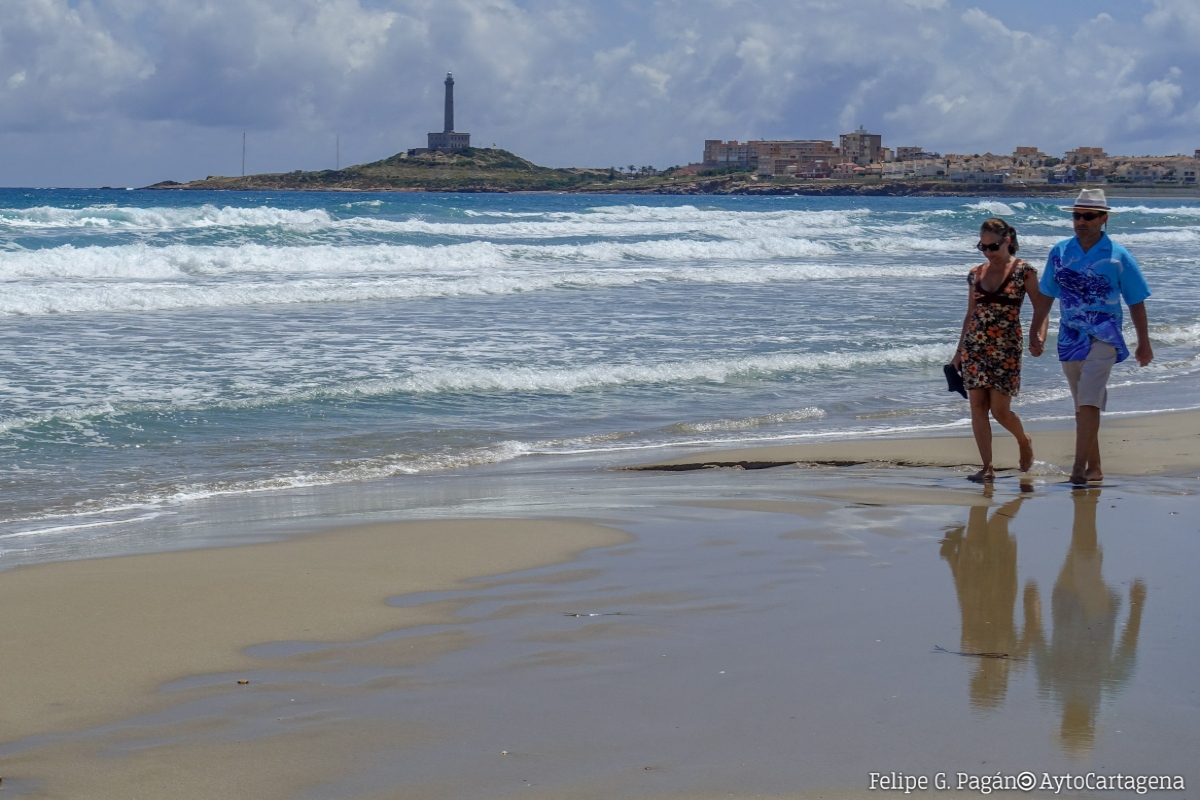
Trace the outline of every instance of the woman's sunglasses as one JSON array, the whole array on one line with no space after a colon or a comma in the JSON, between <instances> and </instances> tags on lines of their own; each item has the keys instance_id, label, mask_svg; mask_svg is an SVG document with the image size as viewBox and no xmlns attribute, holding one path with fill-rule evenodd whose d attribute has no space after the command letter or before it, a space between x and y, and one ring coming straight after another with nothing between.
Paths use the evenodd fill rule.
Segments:
<instances>
[{"instance_id":1,"label":"woman's sunglasses","mask_svg":"<svg viewBox=\"0 0 1200 800\"><path fill-rule=\"evenodd\" d=\"M982 252L994 252L1000 249L1004 242L1000 242L989 244L985 244L981 241L976 244L977 249Z\"/></svg>"},{"instance_id":2,"label":"woman's sunglasses","mask_svg":"<svg viewBox=\"0 0 1200 800\"><path fill-rule=\"evenodd\" d=\"M1072 214L1073 218L1077 220L1081 219L1088 222L1093 221L1104 214L1104 212L1082 212L1074 211Z\"/></svg>"}]
</instances>

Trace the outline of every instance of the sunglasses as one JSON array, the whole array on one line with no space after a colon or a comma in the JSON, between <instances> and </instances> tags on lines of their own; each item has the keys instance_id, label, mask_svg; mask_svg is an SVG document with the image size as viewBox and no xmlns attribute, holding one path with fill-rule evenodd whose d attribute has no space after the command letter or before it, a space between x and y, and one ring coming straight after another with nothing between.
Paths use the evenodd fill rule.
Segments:
<instances>
[{"instance_id":1,"label":"sunglasses","mask_svg":"<svg viewBox=\"0 0 1200 800\"><path fill-rule=\"evenodd\" d=\"M1075 211L1071 214L1075 220L1082 220L1090 222L1104 215L1105 212L1081 212Z\"/></svg>"},{"instance_id":2,"label":"sunglasses","mask_svg":"<svg viewBox=\"0 0 1200 800\"><path fill-rule=\"evenodd\" d=\"M981 241L976 244L977 249L982 252L994 252L1000 249L1004 242L1000 242L989 244L985 244Z\"/></svg>"}]
</instances>

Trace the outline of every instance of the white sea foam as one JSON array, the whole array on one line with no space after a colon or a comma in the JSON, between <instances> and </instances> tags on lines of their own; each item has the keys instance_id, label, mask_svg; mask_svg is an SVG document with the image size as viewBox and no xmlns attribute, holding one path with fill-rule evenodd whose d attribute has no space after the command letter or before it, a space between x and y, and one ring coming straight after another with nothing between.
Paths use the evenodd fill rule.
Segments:
<instances>
[{"instance_id":1,"label":"white sea foam","mask_svg":"<svg viewBox=\"0 0 1200 800\"><path fill-rule=\"evenodd\" d=\"M1150 207L1143 205L1129 206L1111 205L1114 212L1123 213L1140 214L1160 216L1173 216L1200 217L1200 204L1193 206L1155 207Z\"/></svg>"},{"instance_id":2,"label":"white sea foam","mask_svg":"<svg viewBox=\"0 0 1200 800\"><path fill-rule=\"evenodd\" d=\"M369 458L341 462L326 469L298 471L250 480L161 485L117 494L65 508L51 508L40 514L4 523L34 523L1 538L27 538L107 525L103 515L136 510L140 515L132 521L151 519L167 507L211 498L368 481L404 475L458 470L503 462L532 455L603 453L662 449L673 444L706 445L750 444L811 438L841 438L857 435L882 435L962 426L964 422L909 426L880 426L850 430L825 430L762 436L740 436L735 433L761 426L753 421L766 418L747 418L744 425L733 424L728 427L705 428L705 423L696 423L695 430L674 426L685 438L676 441L650 440L635 432L612 432L586 436L526 441L516 439L454 450L391 453ZM795 420L823 417L819 409L806 409L788 414L772 415ZM699 438L685 434L721 432L725 429L736 434L720 438Z\"/></svg>"},{"instance_id":3,"label":"white sea foam","mask_svg":"<svg viewBox=\"0 0 1200 800\"><path fill-rule=\"evenodd\" d=\"M732 431L747 430L790 422L824 418L828 414L818 407L809 407L800 410L741 418L682 423L672 426L672 430L687 433L705 433L717 431Z\"/></svg>"},{"instance_id":4,"label":"white sea foam","mask_svg":"<svg viewBox=\"0 0 1200 800\"><path fill-rule=\"evenodd\" d=\"M207 229L280 228L309 232L333 229L398 233L415 233L454 237L476 237L489 239L669 235L701 231L734 238L757 237L770 230L792 235L807 230L840 229L871 214L866 210L818 211L784 210L763 212L697 208L693 206L661 207L635 206L603 206L580 212L550 212L538 213L471 211L464 216L511 220L497 223L469 223L432 220L420 214L404 219L352 216L338 219L324 209L287 209L271 207L202 206L145 208L104 205L75 209L50 206L0 209L0 229L91 229L105 231L161 231ZM382 205L380 200L342 204L341 208Z\"/></svg>"},{"instance_id":5,"label":"white sea foam","mask_svg":"<svg viewBox=\"0 0 1200 800\"><path fill-rule=\"evenodd\" d=\"M161 207L145 208L102 205L75 209L51 206L44 206L22 209L0 209L0 227L57 229L66 228L91 228L111 230L163 230L209 228L277 227L292 227L311 230L333 226L334 221L324 209L293 210L268 207L218 207L211 205L184 207Z\"/></svg>"},{"instance_id":6,"label":"white sea foam","mask_svg":"<svg viewBox=\"0 0 1200 800\"><path fill-rule=\"evenodd\" d=\"M1200 228L1185 228L1183 229L1163 229L1144 231L1113 231L1113 240L1119 243L1147 243L1180 244L1192 244L1200 242Z\"/></svg>"},{"instance_id":7,"label":"white sea foam","mask_svg":"<svg viewBox=\"0 0 1200 800\"><path fill-rule=\"evenodd\" d=\"M1183 325L1172 325L1156 326L1151 329L1151 342L1173 345L1193 345L1200 344L1200 323L1194 323Z\"/></svg>"},{"instance_id":8,"label":"white sea foam","mask_svg":"<svg viewBox=\"0 0 1200 800\"><path fill-rule=\"evenodd\" d=\"M415 394L521 392L563 394L608 387L699 382L717 383L772 377L790 373L802 374L825 370L844 370L867 366L940 363L950 355L953 347L938 344L898 347L875 351L860 350L822 353L787 353L731 359L704 359L654 364L602 364L557 368L512 367L434 369L400 377L348 383L337 387L312 390L302 393L308 399L351 396L370 396L400 393Z\"/></svg>"},{"instance_id":9,"label":"white sea foam","mask_svg":"<svg viewBox=\"0 0 1200 800\"><path fill-rule=\"evenodd\" d=\"M0 296L0 316L107 311L120 312L210 307L495 295L555 289L606 288L661 282L749 284L779 281L840 280L951 275L962 270L958 265L864 261L856 265L829 259L840 252L822 243L801 239L772 238L746 242L681 240L577 245L504 245L482 242L433 247L376 245L352 247L271 247L255 244L233 247L124 245L113 247L63 247L0 253L0 282L10 285ZM893 240L893 247L954 252L960 246L934 240Z\"/></svg>"},{"instance_id":10,"label":"white sea foam","mask_svg":"<svg viewBox=\"0 0 1200 800\"><path fill-rule=\"evenodd\" d=\"M767 212L699 209L691 206L670 207L617 206L593 209L586 212L549 212L535 216L525 216L512 213L497 217L506 221L493 223L450 222L420 217L399 220L379 218L354 218L337 222L336 227L353 230L452 237L486 238L490 240L588 237L618 237L673 236L696 234L732 239L761 238L765 236L793 236L833 232L848 234L871 213L865 210L825 211L782 210ZM490 216L485 212L477 212L479 217Z\"/></svg>"},{"instance_id":11,"label":"white sea foam","mask_svg":"<svg viewBox=\"0 0 1200 800\"><path fill-rule=\"evenodd\" d=\"M994 216L1012 216L1015 212L1012 207L1002 202L996 201L983 201L978 203L968 204L965 207L974 211L978 211L985 212Z\"/></svg>"},{"instance_id":12,"label":"white sea foam","mask_svg":"<svg viewBox=\"0 0 1200 800\"><path fill-rule=\"evenodd\" d=\"M623 364L603 363L555 368L540 368L519 366L438 368L391 377L349 381L324 387L292 386L270 386L255 396L235 399L206 393L159 396L141 403L132 395L125 402L97 404L0 418L0 434L55 422L71 424L86 420L151 413L243 409L334 400L410 395L570 394L590 390L690 383L728 383L737 381L768 380L792 374L799 375L831 370L845 370L894 365L925 365L941 363L950 356L948 345L932 344L891 348L875 351L860 350L817 353L786 353L740 358L686 360L653 364ZM747 423L734 420L694 423L715 430L793 421L825 413L817 408L752 418Z\"/></svg>"}]
</instances>

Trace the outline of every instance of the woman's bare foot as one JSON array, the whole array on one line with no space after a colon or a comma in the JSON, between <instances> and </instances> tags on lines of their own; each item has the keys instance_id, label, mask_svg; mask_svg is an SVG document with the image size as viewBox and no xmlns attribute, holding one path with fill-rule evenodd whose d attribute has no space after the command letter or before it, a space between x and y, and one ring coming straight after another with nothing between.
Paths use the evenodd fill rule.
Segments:
<instances>
[{"instance_id":1,"label":"woman's bare foot","mask_svg":"<svg viewBox=\"0 0 1200 800\"><path fill-rule=\"evenodd\" d=\"M978 483L992 483L995 479L995 474L994 470L991 466L987 466L976 473L968 477L968 480Z\"/></svg>"},{"instance_id":2,"label":"woman's bare foot","mask_svg":"<svg viewBox=\"0 0 1200 800\"><path fill-rule=\"evenodd\" d=\"M1102 472L1096 471L1088 471L1085 475L1086 481L1090 483L1103 482L1104 478Z\"/></svg>"},{"instance_id":3,"label":"woman's bare foot","mask_svg":"<svg viewBox=\"0 0 1200 800\"><path fill-rule=\"evenodd\" d=\"M1072 472L1068 479L1068 482L1076 486L1086 486L1088 480L1082 472Z\"/></svg>"},{"instance_id":4,"label":"woman's bare foot","mask_svg":"<svg viewBox=\"0 0 1200 800\"><path fill-rule=\"evenodd\" d=\"M1025 441L1019 444L1020 453L1019 458L1019 468L1021 472L1028 472L1032 466L1034 461L1034 453L1032 445L1032 440L1029 435L1025 435Z\"/></svg>"}]
</instances>

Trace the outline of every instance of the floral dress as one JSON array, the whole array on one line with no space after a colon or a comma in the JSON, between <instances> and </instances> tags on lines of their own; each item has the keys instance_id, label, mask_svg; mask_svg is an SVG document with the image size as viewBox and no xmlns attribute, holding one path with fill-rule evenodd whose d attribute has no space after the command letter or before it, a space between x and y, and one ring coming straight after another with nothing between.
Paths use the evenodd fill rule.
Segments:
<instances>
[{"instance_id":1,"label":"floral dress","mask_svg":"<svg viewBox=\"0 0 1200 800\"><path fill-rule=\"evenodd\" d=\"M1017 259L1009 275L995 291L987 292L977 283L981 267L974 267L967 277L974 296L975 306L967 327L963 345L962 374L966 389L994 389L1010 396L1016 396L1020 390L1022 354L1024 345L1020 316L1027 276L1036 280L1036 270L1027 263Z\"/></svg>"}]
</instances>

